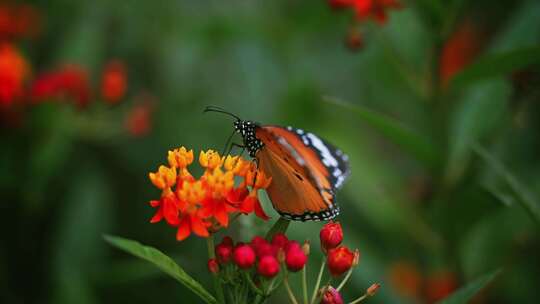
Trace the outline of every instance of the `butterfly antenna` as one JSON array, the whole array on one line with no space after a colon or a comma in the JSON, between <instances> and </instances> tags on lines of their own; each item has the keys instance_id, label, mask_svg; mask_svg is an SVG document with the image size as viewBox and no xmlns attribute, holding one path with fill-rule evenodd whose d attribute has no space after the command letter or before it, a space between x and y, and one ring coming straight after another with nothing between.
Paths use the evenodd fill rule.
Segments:
<instances>
[{"instance_id":1,"label":"butterfly antenna","mask_svg":"<svg viewBox=\"0 0 540 304\"><path fill-rule=\"evenodd\" d=\"M222 154L223 155L229 154L232 148L232 144L230 147L230 143L232 139L236 132L234 129L233 131L230 136L229 136L223 149Z\"/></svg>"},{"instance_id":2,"label":"butterfly antenna","mask_svg":"<svg viewBox=\"0 0 540 304\"><path fill-rule=\"evenodd\" d=\"M238 120L241 120L238 116L230 112L229 112L222 108L215 106L207 106L203 111L203 113L210 112L216 112L225 114L235 118Z\"/></svg>"}]
</instances>

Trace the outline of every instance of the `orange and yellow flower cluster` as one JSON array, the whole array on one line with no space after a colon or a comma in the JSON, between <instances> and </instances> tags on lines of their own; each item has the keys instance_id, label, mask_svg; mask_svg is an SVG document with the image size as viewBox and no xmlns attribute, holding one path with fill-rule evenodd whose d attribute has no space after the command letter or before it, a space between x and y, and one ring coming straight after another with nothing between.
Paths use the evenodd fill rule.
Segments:
<instances>
[{"instance_id":1,"label":"orange and yellow flower cluster","mask_svg":"<svg viewBox=\"0 0 540 304\"><path fill-rule=\"evenodd\" d=\"M201 151L199 158L199 163L205 170L201 177L197 179L189 172L188 167L194 160L194 152L183 147L168 152L168 166L161 165L156 172L149 173L149 177L154 186L162 190L161 198L150 202L151 206L158 210L151 220L152 224L163 219L170 225L178 228L177 235L177 240L184 240L192 233L202 237L208 237L210 233L229 225L230 214L245 214L254 213L259 217L266 220L269 218L262 209L258 196L258 190L267 188L272 180L262 171L257 169L254 163L237 156L221 156L213 150ZM236 183L235 178L241 181Z\"/></svg>"}]
</instances>

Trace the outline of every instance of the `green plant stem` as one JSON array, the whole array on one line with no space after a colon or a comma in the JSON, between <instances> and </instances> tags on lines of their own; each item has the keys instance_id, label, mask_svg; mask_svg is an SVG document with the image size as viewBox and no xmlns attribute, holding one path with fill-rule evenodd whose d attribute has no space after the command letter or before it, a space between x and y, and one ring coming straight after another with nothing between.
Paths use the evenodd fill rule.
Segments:
<instances>
[{"instance_id":1,"label":"green plant stem","mask_svg":"<svg viewBox=\"0 0 540 304\"><path fill-rule=\"evenodd\" d=\"M355 304L360 302L366 299L368 296L369 295L365 294L360 297L356 299L349 303L350 304Z\"/></svg>"},{"instance_id":2,"label":"green plant stem","mask_svg":"<svg viewBox=\"0 0 540 304\"><path fill-rule=\"evenodd\" d=\"M306 267L307 269L307 264L303 266L302 273L302 280L303 298L304 304L308 304L308 298L307 279L307 272Z\"/></svg>"},{"instance_id":3,"label":"green plant stem","mask_svg":"<svg viewBox=\"0 0 540 304\"><path fill-rule=\"evenodd\" d=\"M223 291L222 284L219 278L219 274L215 273L217 274L213 274L213 279L215 291L217 295L217 299L218 303L220 303L225 304L225 300ZM212 235L207 238L207 243L209 260L215 258L215 248L213 235Z\"/></svg>"},{"instance_id":4,"label":"green plant stem","mask_svg":"<svg viewBox=\"0 0 540 304\"><path fill-rule=\"evenodd\" d=\"M298 304L297 300L292 291L289 284L288 279L288 274L285 274L284 283L286 289L292 304Z\"/></svg>"},{"instance_id":5,"label":"green plant stem","mask_svg":"<svg viewBox=\"0 0 540 304\"><path fill-rule=\"evenodd\" d=\"M310 303L315 303L315 301L322 277L326 263L326 257L325 257L322 262L317 279L315 287L312 294L311 301Z\"/></svg>"},{"instance_id":6,"label":"green plant stem","mask_svg":"<svg viewBox=\"0 0 540 304\"><path fill-rule=\"evenodd\" d=\"M354 268L355 267L351 267L351 268L347 273L345 277L341 282L337 288L335 289L338 291L340 291L344 286L351 276Z\"/></svg>"},{"instance_id":7,"label":"green plant stem","mask_svg":"<svg viewBox=\"0 0 540 304\"><path fill-rule=\"evenodd\" d=\"M249 285L254 292L258 294L256 295L264 296L264 294L255 284L252 280L249 274L249 273L244 271L244 274Z\"/></svg>"}]
</instances>

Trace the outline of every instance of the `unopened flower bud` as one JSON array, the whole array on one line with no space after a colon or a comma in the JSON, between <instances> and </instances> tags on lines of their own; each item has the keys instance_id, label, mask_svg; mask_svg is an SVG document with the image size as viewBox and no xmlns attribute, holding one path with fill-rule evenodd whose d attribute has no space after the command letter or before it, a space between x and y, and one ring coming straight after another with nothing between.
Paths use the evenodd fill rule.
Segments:
<instances>
[{"instance_id":1,"label":"unopened flower bud","mask_svg":"<svg viewBox=\"0 0 540 304\"><path fill-rule=\"evenodd\" d=\"M280 269L279 264L277 260L274 256L270 255L265 255L267 256L264 256L260 259L258 264L257 271L260 275L265 277L267 278L271 278L277 275Z\"/></svg>"},{"instance_id":2,"label":"unopened flower bud","mask_svg":"<svg viewBox=\"0 0 540 304\"><path fill-rule=\"evenodd\" d=\"M380 286L380 284L378 283L374 283L367 289L366 294L370 297L375 295Z\"/></svg>"},{"instance_id":3,"label":"unopened flower bud","mask_svg":"<svg viewBox=\"0 0 540 304\"><path fill-rule=\"evenodd\" d=\"M247 269L251 267L252 267L255 262L256 256L254 250L248 245L243 244L241 245L236 247L233 252L233 259L235 263L239 268L243 269Z\"/></svg>"},{"instance_id":4,"label":"unopened flower bud","mask_svg":"<svg viewBox=\"0 0 540 304\"><path fill-rule=\"evenodd\" d=\"M331 286L329 286L323 293L320 304L342 304L344 303L342 298L339 292Z\"/></svg>"},{"instance_id":5,"label":"unopened flower bud","mask_svg":"<svg viewBox=\"0 0 540 304\"><path fill-rule=\"evenodd\" d=\"M307 240L303 243L302 250L307 257L310 253L310 242Z\"/></svg>"},{"instance_id":6,"label":"unopened flower bud","mask_svg":"<svg viewBox=\"0 0 540 304\"><path fill-rule=\"evenodd\" d=\"M216 259L214 258L210 259L209 259L207 264L208 268L208 269L211 273L215 274L219 272L219 265Z\"/></svg>"},{"instance_id":7,"label":"unopened flower bud","mask_svg":"<svg viewBox=\"0 0 540 304\"><path fill-rule=\"evenodd\" d=\"M305 265L307 260L307 256L306 255L301 248L295 247L290 248L286 253L285 262L288 270L292 272L296 272L304 268Z\"/></svg>"},{"instance_id":8,"label":"unopened flower bud","mask_svg":"<svg viewBox=\"0 0 540 304\"><path fill-rule=\"evenodd\" d=\"M278 261L281 263L283 263L285 261L286 255L284 249L279 248L281 249L278 250L277 257Z\"/></svg>"},{"instance_id":9,"label":"unopened flower bud","mask_svg":"<svg viewBox=\"0 0 540 304\"><path fill-rule=\"evenodd\" d=\"M287 237L284 233L276 233L272 238L272 242L271 240L272 245L276 246L280 248L284 248L287 244L289 241Z\"/></svg>"},{"instance_id":10,"label":"unopened flower bud","mask_svg":"<svg viewBox=\"0 0 540 304\"><path fill-rule=\"evenodd\" d=\"M355 254L346 247L342 246L337 248L331 249L328 253L327 261L329 270L331 274L335 277L339 276L346 272L352 267L354 258L355 258Z\"/></svg>"},{"instance_id":11,"label":"unopened flower bud","mask_svg":"<svg viewBox=\"0 0 540 304\"><path fill-rule=\"evenodd\" d=\"M354 253L354 257L352 265L352 267L356 267L359 263L360 257L360 253L358 249L356 249Z\"/></svg>"},{"instance_id":12,"label":"unopened flower bud","mask_svg":"<svg viewBox=\"0 0 540 304\"><path fill-rule=\"evenodd\" d=\"M343 238L343 232L341 226L339 222L331 222L325 225L324 225L320 232L320 238L321 246L326 253L330 249L337 247L342 242Z\"/></svg>"}]
</instances>

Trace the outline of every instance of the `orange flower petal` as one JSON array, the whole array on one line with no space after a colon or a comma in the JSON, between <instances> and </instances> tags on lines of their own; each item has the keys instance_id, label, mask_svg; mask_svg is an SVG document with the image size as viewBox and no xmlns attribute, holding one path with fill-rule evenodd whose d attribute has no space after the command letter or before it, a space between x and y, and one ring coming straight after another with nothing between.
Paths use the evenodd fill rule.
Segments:
<instances>
[{"instance_id":1,"label":"orange flower petal","mask_svg":"<svg viewBox=\"0 0 540 304\"><path fill-rule=\"evenodd\" d=\"M178 241L181 241L185 239L190 235L191 231L190 217L188 216L184 216L180 221L176 237Z\"/></svg>"},{"instance_id":2,"label":"orange flower petal","mask_svg":"<svg viewBox=\"0 0 540 304\"><path fill-rule=\"evenodd\" d=\"M194 233L199 236L204 237L208 237L209 235L209 233L207 229L205 224L201 218L194 216L190 216L191 222L191 228Z\"/></svg>"}]
</instances>

